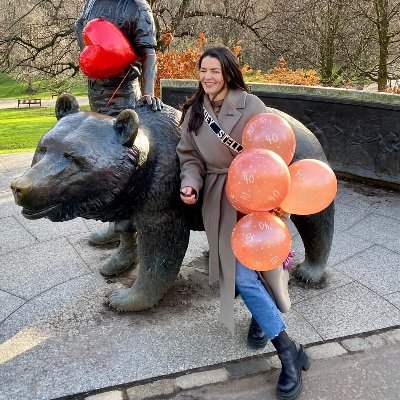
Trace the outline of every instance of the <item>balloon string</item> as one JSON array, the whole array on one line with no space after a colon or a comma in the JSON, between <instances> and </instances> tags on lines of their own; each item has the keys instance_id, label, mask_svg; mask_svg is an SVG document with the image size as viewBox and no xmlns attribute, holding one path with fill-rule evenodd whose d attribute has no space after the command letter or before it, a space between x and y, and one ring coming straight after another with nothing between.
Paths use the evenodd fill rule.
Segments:
<instances>
[{"instance_id":1,"label":"balloon string","mask_svg":"<svg viewBox=\"0 0 400 400\"><path fill-rule=\"evenodd\" d=\"M115 96L118 91L125 80L130 72L131 72L132 66L131 66L127 72L118 86L113 93L108 102L106 105L106 107L108 107L110 103Z\"/></svg>"}]
</instances>

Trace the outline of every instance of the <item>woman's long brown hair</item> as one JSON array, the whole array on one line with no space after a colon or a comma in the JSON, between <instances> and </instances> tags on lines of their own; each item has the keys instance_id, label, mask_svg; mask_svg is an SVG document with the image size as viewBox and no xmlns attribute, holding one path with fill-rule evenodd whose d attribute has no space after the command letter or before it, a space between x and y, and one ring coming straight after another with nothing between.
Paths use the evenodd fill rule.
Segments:
<instances>
[{"instance_id":1,"label":"woman's long brown hair","mask_svg":"<svg viewBox=\"0 0 400 400\"><path fill-rule=\"evenodd\" d=\"M206 57L212 57L218 59L221 65L221 69L225 85L229 88L236 89L240 89L249 93L249 89L245 82L236 57L228 48L220 46L222 47L212 47L206 50L201 56L198 63L199 70L201 67L202 60ZM192 106L191 113L189 118L188 127L189 131L196 133L197 130L201 125L204 119L203 112L203 98L205 93L201 83L199 81L198 89L192 97L185 101L182 107L182 116L180 122L182 124L188 109Z\"/></svg>"}]
</instances>

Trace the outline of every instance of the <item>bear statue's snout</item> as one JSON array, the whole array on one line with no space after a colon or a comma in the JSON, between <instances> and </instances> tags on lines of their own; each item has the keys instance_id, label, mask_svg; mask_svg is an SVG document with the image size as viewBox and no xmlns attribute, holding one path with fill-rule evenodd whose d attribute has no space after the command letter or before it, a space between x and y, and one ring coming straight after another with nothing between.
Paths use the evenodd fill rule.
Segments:
<instances>
[{"instance_id":1,"label":"bear statue's snout","mask_svg":"<svg viewBox=\"0 0 400 400\"><path fill-rule=\"evenodd\" d=\"M20 206L22 202L25 197L31 192L32 188L32 180L28 177L24 175L16 179L12 182L11 187L14 196L15 202Z\"/></svg>"},{"instance_id":2,"label":"bear statue's snout","mask_svg":"<svg viewBox=\"0 0 400 400\"><path fill-rule=\"evenodd\" d=\"M41 184L36 183L37 177L34 172L33 174L31 169L24 175L16 179L11 183L11 187L14 197L15 203L23 208L21 212L24 217L28 219L37 219L46 217L52 220L56 218L60 218L59 213L59 209L62 202L52 203L47 202L48 195L47 190L49 189Z\"/></svg>"}]
</instances>

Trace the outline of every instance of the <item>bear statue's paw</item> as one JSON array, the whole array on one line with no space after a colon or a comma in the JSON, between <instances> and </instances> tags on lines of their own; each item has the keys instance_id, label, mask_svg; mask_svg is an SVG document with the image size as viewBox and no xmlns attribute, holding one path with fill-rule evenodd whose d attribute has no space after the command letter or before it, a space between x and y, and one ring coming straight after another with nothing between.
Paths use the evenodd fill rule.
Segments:
<instances>
[{"instance_id":1,"label":"bear statue's paw","mask_svg":"<svg viewBox=\"0 0 400 400\"><path fill-rule=\"evenodd\" d=\"M108 306L118 311L123 311L127 312L132 311L144 311L149 309L153 307L157 304L157 301L152 301L147 296L143 296L136 294L134 288L119 288L112 292L108 298L106 302Z\"/></svg>"},{"instance_id":2,"label":"bear statue's paw","mask_svg":"<svg viewBox=\"0 0 400 400\"><path fill-rule=\"evenodd\" d=\"M124 272L133 269L137 266L139 262L137 256L133 258L128 255L122 254L119 252L112 255L104 261L102 265L99 267L99 271L102 276L107 277L111 277L119 275Z\"/></svg>"},{"instance_id":3,"label":"bear statue's paw","mask_svg":"<svg viewBox=\"0 0 400 400\"><path fill-rule=\"evenodd\" d=\"M302 263L297 265L291 272L292 282L299 286L304 288L308 288L321 289L326 287L328 283L327 280L328 275L325 270L325 265L316 264L312 264L306 261Z\"/></svg>"}]
</instances>

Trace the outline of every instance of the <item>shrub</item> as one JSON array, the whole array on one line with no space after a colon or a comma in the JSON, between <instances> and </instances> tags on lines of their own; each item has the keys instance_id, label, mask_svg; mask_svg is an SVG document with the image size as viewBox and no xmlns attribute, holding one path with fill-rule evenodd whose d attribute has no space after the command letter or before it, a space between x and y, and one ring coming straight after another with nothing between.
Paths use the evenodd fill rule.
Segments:
<instances>
[{"instance_id":1,"label":"shrub","mask_svg":"<svg viewBox=\"0 0 400 400\"><path fill-rule=\"evenodd\" d=\"M286 60L282 57L281 57L278 64L266 73L262 73L260 70L254 71L246 64L242 69L243 72L247 81L263 83L271 83L284 84L301 85L312 86L320 84L320 79L315 70L293 69L288 68Z\"/></svg>"},{"instance_id":2,"label":"shrub","mask_svg":"<svg viewBox=\"0 0 400 400\"><path fill-rule=\"evenodd\" d=\"M204 33L200 33L197 42L193 48L188 48L183 51L173 50L168 50L164 52L157 51L157 78L155 88L156 95L160 96L160 79L197 79L198 75L198 65L197 67L198 60L203 51L204 45L207 41ZM168 47L173 38L169 35L168 36L164 35L168 41Z\"/></svg>"},{"instance_id":3,"label":"shrub","mask_svg":"<svg viewBox=\"0 0 400 400\"><path fill-rule=\"evenodd\" d=\"M391 87L387 86L385 90L385 92L393 94L400 94L400 86L396 85L397 86Z\"/></svg>"},{"instance_id":4,"label":"shrub","mask_svg":"<svg viewBox=\"0 0 400 400\"><path fill-rule=\"evenodd\" d=\"M163 52L157 51L158 69L158 73L155 88L156 95L160 96L160 79L198 79L198 60L203 51L204 46L207 41L205 34L200 32L198 39L193 48L188 48L182 51L176 50L169 50L169 46L173 39L172 33L166 32L162 37L163 44L168 50ZM244 64L241 69L246 81L265 83L277 83L299 85L306 85L310 86L319 84L320 80L315 70L309 70L299 69L293 70L287 67L286 59L280 57L278 65L273 68L266 73L261 72L260 70L254 71L248 64ZM238 58L241 51L241 45L236 45L232 50Z\"/></svg>"}]
</instances>

